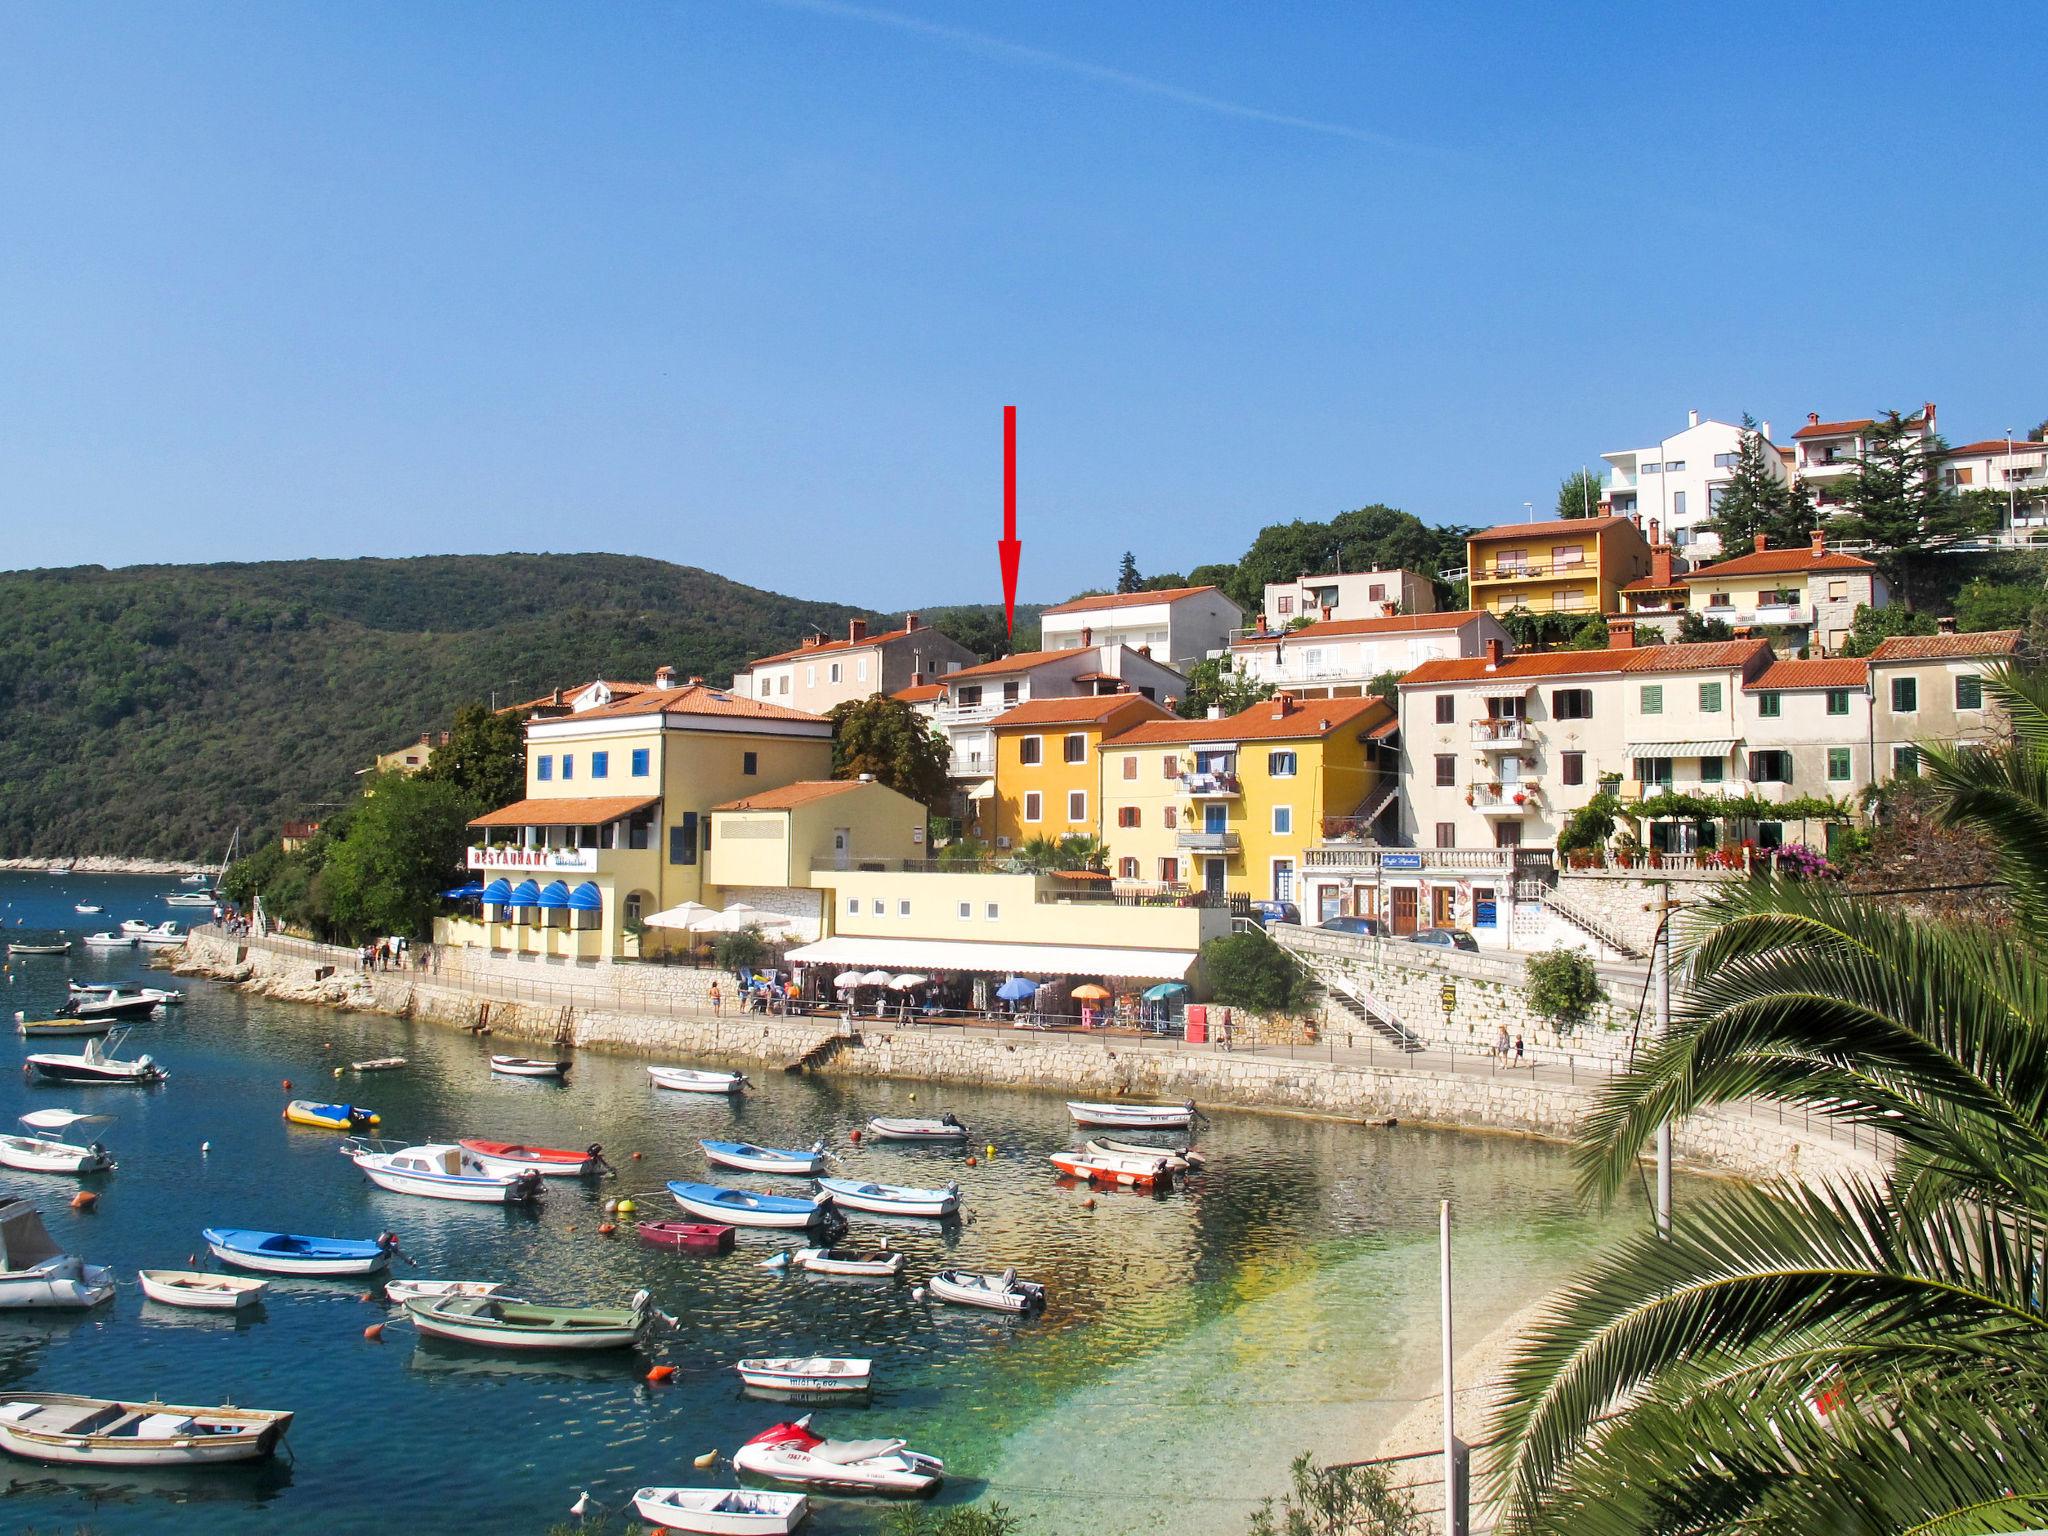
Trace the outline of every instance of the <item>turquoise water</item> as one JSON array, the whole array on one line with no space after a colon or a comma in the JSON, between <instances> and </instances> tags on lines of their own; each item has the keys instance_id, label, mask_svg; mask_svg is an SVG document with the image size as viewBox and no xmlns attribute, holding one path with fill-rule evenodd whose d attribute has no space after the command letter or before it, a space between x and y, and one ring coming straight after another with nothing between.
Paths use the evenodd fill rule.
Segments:
<instances>
[{"instance_id":1,"label":"turquoise water","mask_svg":"<svg viewBox=\"0 0 2048 1536\"><path fill-rule=\"evenodd\" d=\"M132 1036L172 1072L159 1090L37 1088L0 1073L0 1121L41 1105L89 1105L118 1117L101 1135L120 1160L90 1215L66 1208L73 1180L0 1172L0 1190L35 1197L60 1245L128 1279L112 1304L79 1318L0 1312L0 1385L293 1409L290 1458L271 1468L195 1475L96 1474L9 1464L0 1527L114 1533L358 1528L397 1517L418 1530L537 1532L564 1515L580 1489L613 1506L642 1483L731 1481L689 1465L799 1411L740 1397L730 1362L756 1352L872 1355L880 1387L867 1408L818 1407L818 1427L845 1436L901 1435L948 1463L947 1500L993 1495L1027 1514L1035 1533L1236 1532L1297 1451L1363 1455L1434 1378L1436 1202L1455 1201L1462 1339L1544 1293L1633 1215L1595 1217L1578 1208L1563 1152L1520 1140L1221 1113L1201 1136L1211 1167L1170 1197L1083 1196L1054 1182L1044 1154L1077 1143L1059 1096L770 1075L741 1104L652 1092L639 1061L585 1054L567 1087L491 1078L485 1042L426 1026L277 1003L204 982L184 982L190 1001ZM705 1175L696 1137L734 1135L784 1145L826 1135L855 1173L905 1183L961 1181L968 1220L950 1229L855 1218L854 1240L888 1235L917 1277L942 1264L1018 1269L1051 1290L1045 1316L1027 1321L913 1303L908 1285L780 1275L757 1267L784 1239L745 1231L731 1256L683 1256L596 1234L604 1197L645 1192L642 1215L675 1216L661 1182ZM211 1223L362 1237L393 1229L426 1276L502 1279L533 1298L616 1303L643 1285L681 1322L637 1354L562 1365L428 1345L397 1322L375 1343L362 1330L387 1315L347 1282L279 1281L260 1317L239 1324L148 1304L131 1282L136 1267L185 1266ZM586 1189L557 1180L537 1216L412 1199L376 1190L336 1154L334 1134L287 1127L277 1116L287 1096L346 1096L380 1111L386 1136L424 1140L472 1134L566 1146L603 1141L622 1178ZM187 916L155 902L167 879L0 876L0 918L10 934L60 928L74 938L127 917ZM999 1153L970 1169L958 1152L853 1148L844 1133L871 1115L953 1110ZM62 1000L65 978L141 979L144 956L15 960L0 995L33 1016ZM811 1530L873 1532L878 1505L820 1499ZM411 1058L406 1071L335 1081L334 1063L395 1053ZM655 1361L680 1368L667 1387L641 1380ZM735 1174L760 1188L796 1183Z\"/></svg>"}]
</instances>

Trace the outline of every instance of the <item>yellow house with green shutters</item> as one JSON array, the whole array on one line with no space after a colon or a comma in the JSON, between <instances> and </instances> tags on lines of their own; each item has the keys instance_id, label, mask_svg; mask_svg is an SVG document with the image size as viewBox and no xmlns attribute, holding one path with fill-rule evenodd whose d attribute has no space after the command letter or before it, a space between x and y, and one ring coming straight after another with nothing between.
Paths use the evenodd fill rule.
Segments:
<instances>
[{"instance_id":1,"label":"yellow house with green shutters","mask_svg":"<svg viewBox=\"0 0 2048 1536\"><path fill-rule=\"evenodd\" d=\"M1232 716L1199 720L1153 719L1103 740L1100 751L1100 801L1112 876L1125 885L1184 886L1260 899L1293 900L1306 849L1320 843L1326 819L1368 816L1393 784L1376 734L1392 720L1392 709L1379 697L1301 701L1283 693Z\"/></svg>"}]
</instances>

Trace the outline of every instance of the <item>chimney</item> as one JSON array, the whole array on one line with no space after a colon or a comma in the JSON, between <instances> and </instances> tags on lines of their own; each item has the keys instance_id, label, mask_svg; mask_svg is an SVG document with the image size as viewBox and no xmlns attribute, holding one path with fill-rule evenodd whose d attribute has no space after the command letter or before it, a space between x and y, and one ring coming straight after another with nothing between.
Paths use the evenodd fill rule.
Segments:
<instances>
[{"instance_id":1,"label":"chimney","mask_svg":"<svg viewBox=\"0 0 2048 1536\"><path fill-rule=\"evenodd\" d=\"M1924 403L1924 419L1926 428L1930 433L1935 429L1936 415L1936 403L1929 401Z\"/></svg>"},{"instance_id":2,"label":"chimney","mask_svg":"<svg viewBox=\"0 0 2048 1536\"><path fill-rule=\"evenodd\" d=\"M1688 428L1695 428L1699 426L1700 422L1700 412L1696 409L1688 410Z\"/></svg>"},{"instance_id":3,"label":"chimney","mask_svg":"<svg viewBox=\"0 0 2048 1536\"><path fill-rule=\"evenodd\" d=\"M1488 671L1496 670L1502 663L1505 653L1504 643L1499 638L1490 638L1487 642L1487 652L1486 667Z\"/></svg>"},{"instance_id":4,"label":"chimney","mask_svg":"<svg viewBox=\"0 0 2048 1536\"><path fill-rule=\"evenodd\" d=\"M1152 652L1150 644L1142 644L1135 649L1137 654L1148 659L1152 656Z\"/></svg>"},{"instance_id":5,"label":"chimney","mask_svg":"<svg viewBox=\"0 0 2048 1536\"><path fill-rule=\"evenodd\" d=\"M823 635L819 633L810 633L803 636L802 649L809 649L816 648L822 644L824 639Z\"/></svg>"},{"instance_id":6,"label":"chimney","mask_svg":"<svg viewBox=\"0 0 2048 1536\"><path fill-rule=\"evenodd\" d=\"M656 669L654 680L654 685L657 689L666 690L673 689L676 685L677 675L675 669L667 664Z\"/></svg>"},{"instance_id":7,"label":"chimney","mask_svg":"<svg viewBox=\"0 0 2048 1536\"><path fill-rule=\"evenodd\" d=\"M927 674L919 669L911 674L909 686L916 687L924 685L927 681Z\"/></svg>"},{"instance_id":8,"label":"chimney","mask_svg":"<svg viewBox=\"0 0 2048 1536\"><path fill-rule=\"evenodd\" d=\"M1223 718L1223 707L1219 704L1210 704L1206 712L1206 719L1217 720Z\"/></svg>"},{"instance_id":9,"label":"chimney","mask_svg":"<svg viewBox=\"0 0 2048 1536\"><path fill-rule=\"evenodd\" d=\"M432 746L431 732L423 732L419 739L419 744L423 746Z\"/></svg>"},{"instance_id":10,"label":"chimney","mask_svg":"<svg viewBox=\"0 0 2048 1536\"><path fill-rule=\"evenodd\" d=\"M1768 538L1766 533L1760 531L1754 534L1754 552L1764 552L1768 545Z\"/></svg>"},{"instance_id":11,"label":"chimney","mask_svg":"<svg viewBox=\"0 0 2048 1536\"><path fill-rule=\"evenodd\" d=\"M564 690L558 686L552 691L552 704L558 707L564 704Z\"/></svg>"},{"instance_id":12,"label":"chimney","mask_svg":"<svg viewBox=\"0 0 2048 1536\"><path fill-rule=\"evenodd\" d=\"M1762 438L1766 441L1772 441L1772 425L1769 419L1764 419L1759 424L1759 431Z\"/></svg>"},{"instance_id":13,"label":"chimney","mask_svg":"<svg viewBox=\"0 0 2048 1536\"><path fill-rule=\"evenodd\" d=\"M1391 601L1383 601L1380 605L1382 618L1391 618L1398 615L1398 603Z\"/></svg>"},{"instance_id":14,"label":"chimney","mask_svg":"<svg viewBox=\"0 0 2048 1536\"><path fill-rule=\"evenodd\" d=\"M1937 617L1937 631L1943 635L1953 635L1957 633L1957 620L1952 616Z\"/></svg>"},{"instance_id":15,"label":"chimney","mask_svg":"<svg viewBox=\"0 0 2048 1536\"><path fill-rule=\"evenodd\" d=\"M1817 411L1809 411L1807 418L1807 425L1810 427L1819 425L1820 419Z\"/></svg>"},{"instance_id":16,"label":"chimney","mask_svg":"<svg viewBox=\"0 0 2048 1536\"><path fill-rule=\"evenodd\" d=\"M921 615L912 611L905 614L905 622L904 627L906 631L915 631L921 627Z\"/></svg>"},{"instance_id":17,"label":"chimney","mask_svg":"<svg viewBox=\"0 0 2048 1536\"><path fill-rule=\"evenodd\" d=\"M1751 639L1755 637L1756 631L1754 626L1742 625L1733 629L1734 638L1741 640Z\"/></svg>"},{"instance_id":18,"label":"chimney","mask_svg":"<svg viewBox=\"0 0 2048 1536\"><path fill-rule=\"evenodd\" d=\"M1633 649L1635 644L1635 621L1629 615L1611 617L1607 620L1608 640L1608 648L1618 650Z\"/></svg>"},{"instance_id":19,"label":"chimney","mask_svg":"<svg viewBox=\"0 0 2048 1536\"><path fill-rule=\"evenodd\" d=\"M1816 528L1811 531L1811 552L1816 556L1824 554L1826 550L1826 533L1824 528Z\"/></svg>"},{"instance_id":20,"label":"chimney","mask_svg":"<svg viewBox=\"0 0 2048 1536\"><path fill-rule=\"evenodd\" d=\"M1333 606L1328 604L1321 605L1320 616L1322 621L1327 622L1333 618L1334 612Z\"/></svg>"},{"instance_id":21,"label":"chimney","mask_svg":"<svg viewBox=\"0 0 2048 1536\"><path fill-rule=\"evenodd\" d=\"M1283 692L1275 695L1272 701L1271 719L1283 720L1298 708L1294 698L1290 693Z\"/></svg>"},{"instance_id":22,"label":"chimney","mask_svg":"<svg viewBox=\"0 0 2048 1536\"><path fill-rule=\"evenodd\" d=\"M1083 626L1080 633L1080 645L1085 648L1093 643L1092 632L1092 626Z\"/></svg>"},{"instance_id":23,"label":"chimney","mask_svg":"<svg viewBox=\"0 0 2048 1536\"><path fill-rule=\"evenodd\" d=\"M705 680L702 676L692 675L687 680L688 686L695 687L701 687L705 685ZM674 677L672 669L670 687L674 685L673 681Z\"/></svg>"},{"instance_id":24,"label":"chimney","mask_svg":"<svg viewBox=\"0 0 2048 1536\"><path fill-rule=\"evenodd\" d=\"M1672 546L1660 543L1651 550L1651 579L1662 586L1669 587L1675 584L1675 558Z\"/></svg>"},{"instance_id":25,"label":"chimney","mask_svg":"<svg viewBox=\"0 0 2048 1536\"><path fill-rule=\"evenodd\" d=\"M1648 542L1654 546L1661 542L1660 534L1661 530L1659 519L1651 518L1648 524Z\"/></svg>"},{"instance_id":26,"label":"chimney","mask_svg":"<svg viewBox=\"0 0 2048 1536\"><path fill-rule=\"evenodd\" d=\"M868 624L865 618L856 618L849 621L849 641L855 643L863 641L867 638Z\"/></svg>"}]
</instances>

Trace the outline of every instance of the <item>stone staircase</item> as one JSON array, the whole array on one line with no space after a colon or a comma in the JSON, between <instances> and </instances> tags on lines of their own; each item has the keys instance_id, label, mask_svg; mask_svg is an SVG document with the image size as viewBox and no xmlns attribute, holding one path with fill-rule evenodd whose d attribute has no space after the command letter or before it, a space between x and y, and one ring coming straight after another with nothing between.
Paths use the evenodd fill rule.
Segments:
<instances>
[{"instance_id":1,"label":"stone staircase","mask_svg":"<svg viewBox=\"0 0 2048 1536\"><path fill-rule=\"evenodd\" d=\"M1616 927L1557 889L1546 889L1540 893L1539 901L1543 908L1629 960L1642 961L1648 959L1648 952L1639 943L1625 935Z\"/></svg>"},{"instance_id":2,"label":"stone staircase","mask_svg":"<svg viewBox=\"0 0 2048 1536\"><path fill-rule=\"evenodd\" d=\"M862 1040L858 1034L848 1035L842 1034L835 1025L831 1032L781 1068L785 1074L797 1074L820 1070L844 1051L860 1045Z\"/></svg>"},{"instance_id":3,"label":"stone staircase","mask_svg":"<svg viewBox=\"0 0 2048 1536\"><path fill-rule=\"evenodd\" d=\"M1363 988L1332 966L1320 965L1311 955L1297 955L1309 968L1333 1014L1350 1024L1372 1032L1405 1054L1413 1054L1426 1049L1426 1042L1409 1029L1388 1009Z\"/></svg>"}]
</instances>

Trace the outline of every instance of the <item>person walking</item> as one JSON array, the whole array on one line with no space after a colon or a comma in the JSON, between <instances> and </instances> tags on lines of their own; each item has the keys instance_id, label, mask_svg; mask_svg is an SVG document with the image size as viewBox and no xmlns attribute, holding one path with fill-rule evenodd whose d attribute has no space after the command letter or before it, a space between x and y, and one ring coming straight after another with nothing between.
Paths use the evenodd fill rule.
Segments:
<instances>
[{"instance_id":1,"label":"person walking","mask_svg":"<svg viewBox=\"0 0 2048 1536\"><path fill-rule=\"evenodd\" d=\"M1508 1059L1510 1047L1510 1037L1506 1025L1502 1024L1499 1028L1495 1043L1494 1052L1498 1059L1504 1062Z\"/></svg>"},{"instance_id":2,"label":"person walking","mask_svg":"<svg viewBox=\"0 0 2048 1536\"><path fill-rule=\"evenodd\" d=\"M710 1002L712 1010L715 1015L721 1013L721 993L719 983L714 980L711 984L709 991Z\"/></svg>"},{"instance_id":3,"label":"person walking","mask_svg":"<svg viewBox=\"0 0 2048 1536\"><path fill-rule=\"evenodd\" d=\"M1520 1066L1524 1064L1525 1050L1523 1035L1518 1031L1515 1036L1513 1043L1514 1061L1515 1065Z\"/></svg>"}]
</instances>

